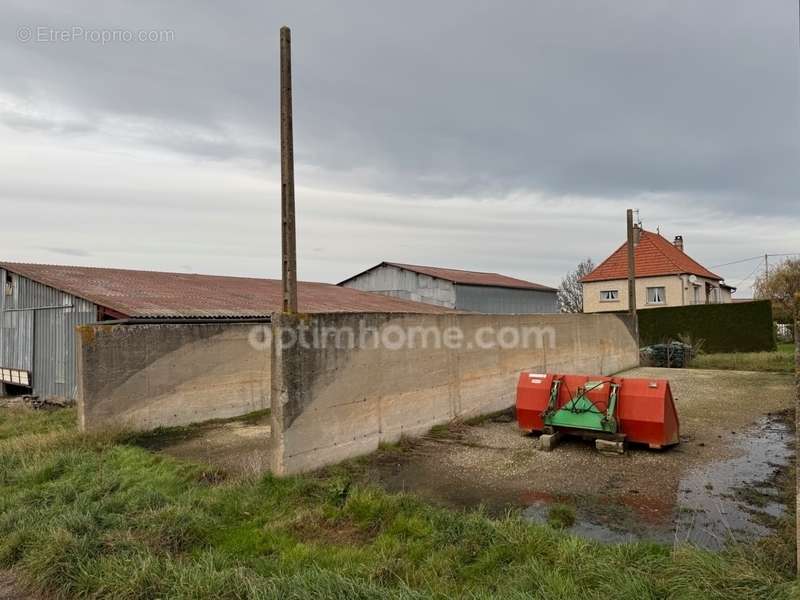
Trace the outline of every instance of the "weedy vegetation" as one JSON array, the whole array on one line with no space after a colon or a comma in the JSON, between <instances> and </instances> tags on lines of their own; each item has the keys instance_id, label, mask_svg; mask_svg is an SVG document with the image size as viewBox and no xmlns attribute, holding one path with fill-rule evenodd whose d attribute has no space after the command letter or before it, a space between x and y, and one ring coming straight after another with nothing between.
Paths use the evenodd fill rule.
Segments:
<instances>
[{"instance_id":1,"label":"weedy vegetation","mask_svg":"<svg viewBox=\"0 0 800 600\"><path fill-rule=\"evenodd\" d=\"M547 522L551 527L560 528L570 528L575 522L576 517L575 510L572 506L557 503L550 507L547 517Z\"/></svg>"},{"instance_id":2,"label":"weedy vegetation","mask_svg":"<svg viewBox=\"0 0 800 600\"><path fill-rule=\"evenodd\" d=\"M643 543L606 546L580 539L552 527L527 523L515 514L492 520L480 511L462 512L439 509L409 495L392 494L336 476L233 478L207 479L205 467L179 461L138 445L132 436L83 434L75 430L73 410L38 412L0 408L0 564L46 594L61 598L112 597L118 600L141 598L344 598L598 598L686 598L709 599L797 597L792 545L773 545L770 553L755 547L735 547L721 553Z\"/></svg>"},{"instance_id":3,"label":"weedy vegetation","mask_svg":"<svg viewBox=\"0 0 800 600\"><path fill-rule=\"evenodd\" d=\"M769 352L731 353L699 354L693 358L690 364L690 368L778 372L793 373L795 369L794 344L778 344L777 351Z\"/></svg>"}]
</instances>

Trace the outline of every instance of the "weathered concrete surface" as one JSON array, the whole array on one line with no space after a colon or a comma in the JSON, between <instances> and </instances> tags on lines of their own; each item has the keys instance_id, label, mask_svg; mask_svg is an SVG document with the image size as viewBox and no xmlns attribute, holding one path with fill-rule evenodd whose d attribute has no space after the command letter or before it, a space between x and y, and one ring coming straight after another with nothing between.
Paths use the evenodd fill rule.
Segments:
<instances>
[{"instance_id":1,"label":"weathered concrete surface","mask_svg":"<svg viewBox=\"0 0 800 600\"><path fill-rule=\"evenodd\" d=\"M96 324L79 327L78 344L78 410L80 427L84 430L115 426L144 430L162 426L182 425L214 419L232 417L269 408L269 350L253 348L249 340L254 325L229 323L209 324Z\"/></svg>"},{"instance_id":2,"label":"weathered concrete surface","mask_svg":"<svg viewBox=\"0 0 800 600\"><path fill-rule=\"evenodd\" d=\"M273 342L301 328L330 332L327 346L312 345L284 348L276 342L272 350L272 412L273 472L281 474L305 471L375 450L379 444L425 433L434 425L500 410L514 405L516 381L521 370L609 374L638 365L638 348L626 317L615 315L391 315L387 314L355 315L331 314L305 317L273 316ZM457 347L435 347L436 343L424 346L420 337L414 347L367 343L356 348L336 347L332 337L347 329L355 331L373 330L377 338L395 342L400 332L445 332L452 329L460 331L464 342ZM525 331L537 327L542 334L542 347L481 348L475 343L486 329L497 332L503 329Z\"/></svg>"}]
</instances>

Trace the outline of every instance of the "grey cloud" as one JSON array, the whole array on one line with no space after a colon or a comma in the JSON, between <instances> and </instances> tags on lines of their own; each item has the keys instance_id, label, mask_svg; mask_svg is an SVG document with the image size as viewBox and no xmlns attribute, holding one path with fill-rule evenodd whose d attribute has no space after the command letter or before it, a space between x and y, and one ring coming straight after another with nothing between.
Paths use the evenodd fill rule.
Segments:
<instances>
[{"instance_id":1,"label":"grey cloud","mask_svg":"<svg viewBox=\"0 0 800 600\"><path fill-rule=\"evenodd\" d=\"M86 257L91 256L91 253L85 250L78 248L54 247L43 247L42 250L55 254L70 256L81 257Z\"/></svg>"},{"instance_id":2,"label":"grey cloud","mask_svg":"<svg viewBox=\"0 0 800 600\"><path fill-rule=\"evenodd\" d=\"M46 91L89 115L136 116L199 134L165 135L152 141L177 152L211 158L261 157L267 164L277 160L277 29L286 22L293 27L297 160L328 172L333 181L347 172L364 187L404 194L481 196L527 189L548 193L629 197L645 192L675 192L740 213L798 212L798 73L796 67L797 10L790 4L719 0L702 2L456 2L224 3L106 3L100 12L92 2L61 4L29 2L5 3L3 23L18 24L175 30L174 42L155 44L24 44L6 38L0 60L5 91L35 99ZM233 131L247 131L264 146L240 143Z\"/></svg>"},{"instance_id":3,"label":"grey cloud","mask_svg":"<svg viewBox=\"0 0 800 600\"><path fill-rule=\"evenodd\" d=\"M60 121L45 117L40 117L9 111L0 112L0 122L14 129L21 131L43 131L60 134L82 134L89 133L95 130L95 127L88 123L79 121Z\"/></svg>"}]
</instances>

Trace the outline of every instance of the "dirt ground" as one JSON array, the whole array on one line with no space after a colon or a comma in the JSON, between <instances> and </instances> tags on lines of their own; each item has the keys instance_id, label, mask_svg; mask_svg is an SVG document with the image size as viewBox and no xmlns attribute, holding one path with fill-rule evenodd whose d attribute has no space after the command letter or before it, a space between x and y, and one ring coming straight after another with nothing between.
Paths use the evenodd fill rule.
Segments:
<instances>
[{"instance_id":1,"label":"dirt ground","mask_svg":"<svg viewBox=\"0 0 800 600\"><path fill-rule=\"evenodd\" d=\"M11 572L0 570L0 600L38 600L42 597L38 595L33 595L21 587Z\"/></svg>"},{"instance_id":2,"label":"dirt ground","mask_svg":"<svg viewBox=\"0 0 800 600\"><path fill-rule=\"evenodd\" d=\"M376 453L362 468L366 478L393 491L409 491L453 508L483 505L490 513L500 513L510 508L523 508L533 520L543 520L552 503L565 503L576 507L580 527L589 528L588 536L603 539L651 538L662 541L682 537L705 546L719 547L731 531L755 537L766 533L760 520L752 518L753 507L742 501L741 487L755 486L768 495L765 482L792 459L793 434L785 412L792 407L792 376L781 374L726 371L639 368L623 374L629 377L668 378L672 387L680 420L681 444L661 452L632 446L622 457L611 457L597 453L592 443L577 439L566 439L552 452L539 451L537 438L519 430L511 414L472 425L458 425L436 432L399 450ZM780 505L765 508L775 517L783 511Z\"/></svg>"},{"instance_id":3,"label":"dirt ground","mask_svg":"<svg viewBox=\"0 0 800 600\"><path fill-rule=\"evenodd\" d=\"M263 414L254 419L247 416L240 420L233 419L225 422L211 422L180 429L167 435L156 435L152 439L144 438L141 444L154 450L158 450L177 458L211 465L229 474L239 476L254 475L266 472L270 467L270 450L269 446L271 429L268 414Z\"/></svg>"}]
</instances>

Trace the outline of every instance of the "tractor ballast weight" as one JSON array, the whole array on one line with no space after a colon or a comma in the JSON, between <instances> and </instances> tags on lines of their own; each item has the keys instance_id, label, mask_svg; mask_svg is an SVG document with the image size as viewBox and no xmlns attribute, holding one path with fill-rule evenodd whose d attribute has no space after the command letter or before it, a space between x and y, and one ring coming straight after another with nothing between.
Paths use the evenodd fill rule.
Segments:
<instances>
[{"instance_id":1,"label":"tractor ballast weight","mask_svg":"<svg viewBox=\"0 0 800 600\"><path fill-rule=\"evenodd\" d=\"M654 379L577 375L543 374L524 372L520 376L517 388L516 410L519 427L528 431L571 433L601 439L646 444L652 448L661 448L679 443L679 422L668 380Z\"/></svg>"}]
</instances>

